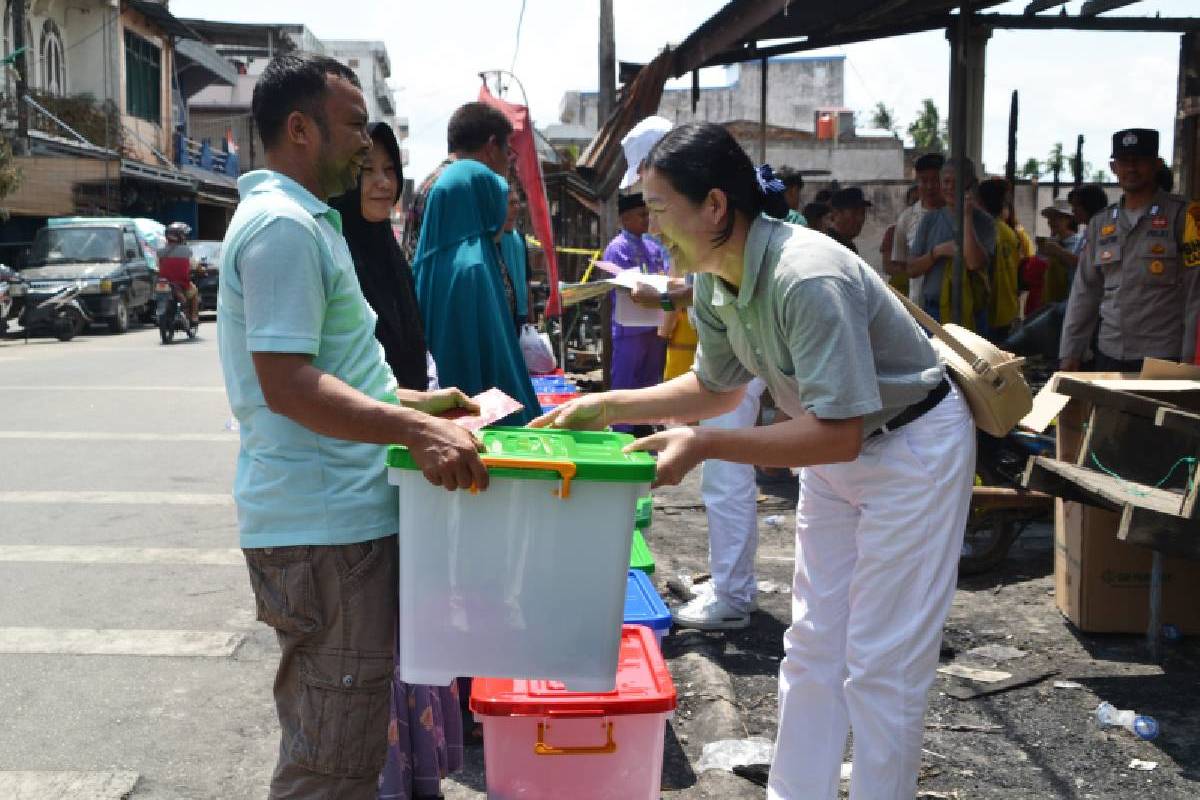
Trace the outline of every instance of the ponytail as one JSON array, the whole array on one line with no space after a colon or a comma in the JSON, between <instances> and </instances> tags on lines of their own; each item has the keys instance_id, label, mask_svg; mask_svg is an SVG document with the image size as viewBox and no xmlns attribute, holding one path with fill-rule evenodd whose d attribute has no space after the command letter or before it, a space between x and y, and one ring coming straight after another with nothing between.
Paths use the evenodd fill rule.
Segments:
<instances>
[{"instance_id":1,"label":"ponytail","mask_svg":"<svg viewBox=\"0 0 1200 800\"><path fill-rule=\"evenodd\" d=\"M790 210L785 198L786 185L775 173L769 164L763 164L756 169L756 177L763 200L761 212L777 219L785 219Z\"/></svg>"}]
</instances>

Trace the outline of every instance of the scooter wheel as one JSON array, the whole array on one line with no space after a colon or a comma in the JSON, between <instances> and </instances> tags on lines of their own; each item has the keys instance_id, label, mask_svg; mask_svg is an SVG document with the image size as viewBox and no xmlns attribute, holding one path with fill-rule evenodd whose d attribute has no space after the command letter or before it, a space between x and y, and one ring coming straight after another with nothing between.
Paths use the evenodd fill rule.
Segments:
<instances>
[{"instance_id":1,"label":"scooter wheel","mask_svg":"<svg viewBox=\"0 0 1200 800\"><path fill-rule=\"evenodd\" d=\"M65 316L55 319L53 327L54 334L57 339L64 342L71 340L76 335L77 327L74 319L68 316Z\"/></svg>"}]
</instances>

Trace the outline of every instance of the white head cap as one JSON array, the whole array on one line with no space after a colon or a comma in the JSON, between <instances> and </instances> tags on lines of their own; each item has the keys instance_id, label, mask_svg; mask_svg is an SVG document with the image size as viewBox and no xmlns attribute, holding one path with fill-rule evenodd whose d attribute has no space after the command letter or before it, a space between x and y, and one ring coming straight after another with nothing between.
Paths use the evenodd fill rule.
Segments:
<instances>
[{"instance_id":1,"label":"white head cap","mask_svg":"<svg viewBox=\"0 0 1200 800\"><path fill-rule=\"evenodd\" d=\"M622 190L628 189L639 180L638 170L650 151L674 125L668 120L659 116L652 116L644 119L634 126L621 142L627 166L619 186Z\"/></svg>"}]
</instances>

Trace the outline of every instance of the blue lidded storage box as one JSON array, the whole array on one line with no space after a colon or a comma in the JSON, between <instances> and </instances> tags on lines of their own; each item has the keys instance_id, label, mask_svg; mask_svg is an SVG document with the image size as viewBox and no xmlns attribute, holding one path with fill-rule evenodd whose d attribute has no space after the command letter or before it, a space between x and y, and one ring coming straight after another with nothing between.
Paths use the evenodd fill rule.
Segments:
<instances>
[{"instance_id":1,"label":"blue lidded storage box","mask_svg":"<svg viewBox=\"0 0 1200 800\"><path fill-rule=\"evenodd\" d=\"M672 617L664 602L655 589L648 575L640 570L632 569L628 571L624 616L624 623L648 627L653 631L661 649L662 642L672 626Z\"/></svg>"}]
</instances>

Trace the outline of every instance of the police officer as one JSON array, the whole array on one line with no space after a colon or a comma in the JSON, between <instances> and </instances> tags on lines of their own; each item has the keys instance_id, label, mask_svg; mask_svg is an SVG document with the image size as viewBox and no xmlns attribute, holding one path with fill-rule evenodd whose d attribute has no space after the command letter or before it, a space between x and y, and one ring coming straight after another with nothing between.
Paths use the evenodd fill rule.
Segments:
<instances>
[{"instance_id":1,"label":"police officer","mask_svg":"<svg viewBox=\"0 0 1200 800\"><path fill-rule=\"evenodd\" d=\"M1124 193L1120 200L1091 218L1069 299L1060 348L1061 369L1079 370L1099 323L1093 368L1098 371L1140 372L1144 358L1153 357L1174 361L1192 361L1196 348L1196 325L1200 307L1200 250L1197 245L1194 225L1189 225L1186 200L1162 190L1157 183L1159 133L1148 129L1126 129L1113 134L1111 167Z\"/></svg>"}]
</instances>

